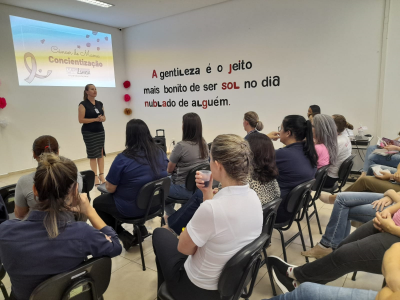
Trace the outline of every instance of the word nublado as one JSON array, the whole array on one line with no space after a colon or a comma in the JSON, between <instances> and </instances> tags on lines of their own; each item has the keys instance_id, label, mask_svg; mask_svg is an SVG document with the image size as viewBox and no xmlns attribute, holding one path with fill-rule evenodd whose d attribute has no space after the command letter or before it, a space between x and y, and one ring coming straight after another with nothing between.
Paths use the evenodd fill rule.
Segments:
<instances>
[{"instance_id":1,"label":"word nublado","mask_svg":"<svg viewBox=\"0 0 400 300\"><path fill-rule=\"evenodd\" d=\"M200 100L192 100L191 102L191 106L194 107L199 107L205 109L209 107L228 106L230 105L228 101L228 99L218 99L218 97L214 98L216 99ZM170 99L167 101L155 101L154 99L151 101L145 101L145 107L159 107L157 108L175 107L176 105L176 101ZM181 99L178 103L179 108L180 107L188 107L189 105L189 100L187 100Z\"/></svg>"}]
</instances>

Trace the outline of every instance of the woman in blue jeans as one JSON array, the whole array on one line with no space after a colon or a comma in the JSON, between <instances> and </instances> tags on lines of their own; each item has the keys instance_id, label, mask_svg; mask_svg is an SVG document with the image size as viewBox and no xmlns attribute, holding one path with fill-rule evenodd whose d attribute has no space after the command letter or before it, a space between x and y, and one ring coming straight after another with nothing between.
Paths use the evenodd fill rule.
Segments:
<instances>
[{"instance_id":1,"label":"woman in blue jeans","mask_svg":"<svg viewBox=\"0 0 400 300\"><path fill-rule=\"evenodd\" d=\"M269 300L361 300L391 300L400 299L400 292L398 286L400 286L400 257L398 254L400 251L400 243L394 243L385 253L382 265L382 273L386 280L386 286L378 292L369 290L365 290L339 287L329 286L307 282L300 284L300 286L290 293L286 293L272 298Z\"/></svg>"},{"instance_id":2,"label":"woman in blue jeans","mask_svg":"<svg viewBox=\"0 0 400 300\"><path fill-rule=\"evenodd\" d=\"M376 164L388 166L396 169L400 162L400 153L398 154L394 154L389 157L390 156L383 156L378 154L374 154L373 151L379 148L378 147L377 145L372 145L367 148L367 151L365 156L366 158L364 162L363 173L364 174L366 174L371 166L374 164ZM400 147L394 146L395 145L390 145L384 148L390 151L400 151Z\"/></svg>"},{"instance_id":3,"label":"woman in blue jeans","mask_svg":"<svg viewBox=\"0 0 400 300\"><path fill-rule=\"evenodd\" d=\"M319 243L310 250L301 252L302 255L308 257L313 257L317 259L321 258L331 253L334 249L338 248L339 244L350 234L351 225L350 220L358 221L364 223L365 223L371 220L375 217L377 211L381 211L386 207L393 204L395 202L400 202L400 195L393 190L389 190L383 194L379 193L359 192L343 192L338 194L335 201L331 216L324 235Z\"/></svg>"}]
</instances>

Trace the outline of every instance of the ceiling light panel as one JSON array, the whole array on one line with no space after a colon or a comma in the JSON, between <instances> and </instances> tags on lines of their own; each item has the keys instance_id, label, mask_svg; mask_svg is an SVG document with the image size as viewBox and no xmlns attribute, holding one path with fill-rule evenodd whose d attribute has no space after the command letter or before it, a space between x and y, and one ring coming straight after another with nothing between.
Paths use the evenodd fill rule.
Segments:
<instances>
[{"instance_id":1,"label":"ceiling light panel","mask_svg":"<svg viewBox=\"0 0 400 300\"><path fill-rule=\"evenodd\" d=\"M104 8L108 8L113 6L115 5L104 2L96 0L77 0L77 1L85 3L94 5L99 6Z\"/></svg>"}]
</instances>

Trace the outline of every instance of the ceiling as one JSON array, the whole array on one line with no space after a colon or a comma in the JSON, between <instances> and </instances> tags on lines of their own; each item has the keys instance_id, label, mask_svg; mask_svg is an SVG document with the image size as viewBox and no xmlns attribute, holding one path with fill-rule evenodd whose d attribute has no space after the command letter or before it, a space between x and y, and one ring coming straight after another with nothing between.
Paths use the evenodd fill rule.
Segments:
<instances>
[{"instance_id":1,"label":"ceiling","mask_svg":"<svg viewBox=\"0 0 400 300\"><path fill-rule=\"evenodd\" d=\"M204 7L228 1L231 0L103 0L105 2L116 5L110 8L104 8L84 3L74 0L0 0L0 3L34 10L70 18L82 20L118 28L124 28L178 14Z\"/></svg>"}]
</instances>

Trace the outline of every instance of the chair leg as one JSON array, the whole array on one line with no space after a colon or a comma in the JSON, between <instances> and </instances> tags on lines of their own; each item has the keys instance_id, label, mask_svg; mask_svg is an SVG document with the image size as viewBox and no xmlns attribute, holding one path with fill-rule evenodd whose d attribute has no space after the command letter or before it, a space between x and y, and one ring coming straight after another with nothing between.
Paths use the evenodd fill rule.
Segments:
<instances>
[{"instance_id":1,"label":"chair leg","mask_svg":"<svg viewBox=\"0 0 400 300\"><path fill-rule=\"evenodd\" d=\"M3 283L0 281L0 288L3 294L5 300L9 299L9 296Z\"/></svg>"},{"instance_id":2,"label":"chair leg","mask_svg":"<svg viewBox=\"0 0 400 300\"><path fill-rule=\"evenodd\" d=\"M357 281L356 280L357 271L355 271L352 276L351 280L353 281Z\"/></svg>"},{"instance_id":3,"label":"chair leg","mask_svg":"<svg viewBox=\"0 0 400 300\"><path fill-rule=\"evenodd\" d=\"M297 223L300 235L300 237L302 244L303 250L306 251L306 248L304 239L301 227L299 221L296 221L296 223ZM308 257L305 257L307 264L309 261Z\"/></svg>"},{"instance_id":4,"label":"chair leg","mask_svg":"<svg viewBox=\"0 0 400 300\"><path fill-rule=\"evenodd\" d=\"M286 253L285 244L283 233L281 230L277 229L280 234L281 238L281 241L284 258L284 261L287 262L287 257Z\"/></svg>"},{"instance_id":5,"label":"chair leg","mask_svg":"<svg viewBox=\"0 0 400 300\"><path fill-rule=\"evenodd\" d=\"M161 227L165 225L166 225L166 223L163 215L161 218Z\"/></svg>"},{"instance_id":6,"label":"chair leg","mask_svg":"<svg viewBox=\"0 0 400 300\"><path fill-rule=\"evenodd\" d=\"M311 248L313 248L314 247L313 242L312 234L311 229L310 220L308 212L308 208L307 207L305 214L306 214L305 218L306 217L307 224L310 240Z\"/></svg>"},{"instance_id":7,"label":"chair leg","mask_svg":"<svg viewBox=\"0 0 400 300\"><path fill-rule=\"evenodd\" d=\"M265 249L263 249L266 263L267 268L270 281L270 283L272 288L273 294L273 296L276 296L277 295L273 279L272 278L272 268L269 264L267 258L267 254Z\"/></svg>"},{"instance_id":8,"label":"chair leg","mask_svg":"<svg viewBox=\"0 0 400 300\"><path fill-rule=\"evenodd\" d=\"M322 234L322 230L321 227L318 213L317 208L315 203L314 201L314 206L315 214L319 230L320 234Z\"/></svg>"},{"instance_id":9,"label":"chair leg","mask_svg":"<svg viewBox=\"0 0 400 300\"><path fill-rule=\"evenodd\" d=\"M136 233L138 237L139 244L141 256L143 271L147 270L146 269L144 257L142 243L142 236L140 230L140 228L136 225L134 225L134 228Z\"/></svg>"}]
</instances>

